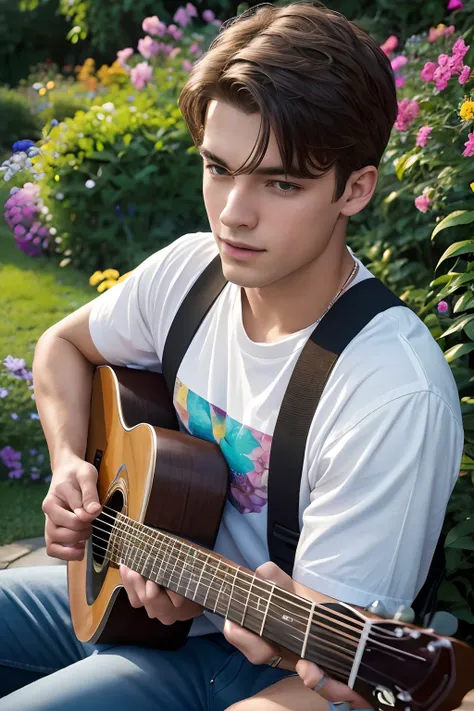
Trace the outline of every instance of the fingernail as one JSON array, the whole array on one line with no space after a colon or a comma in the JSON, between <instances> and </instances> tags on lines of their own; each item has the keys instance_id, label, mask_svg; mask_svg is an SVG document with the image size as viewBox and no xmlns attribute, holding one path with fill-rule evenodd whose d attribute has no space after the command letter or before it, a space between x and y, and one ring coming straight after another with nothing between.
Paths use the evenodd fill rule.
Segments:
<instances>
[{"instance_id":1,"label":"fingernail","mask_svg":"<svg viewBox=\"0 0 474 711\"><path fill-rule=\"evenodd\" d=\"M101 508L100 504L99 504L95 502L92 502L87 505L86 509L89 513L93 513Z\"/></svg>"}]
</instances>

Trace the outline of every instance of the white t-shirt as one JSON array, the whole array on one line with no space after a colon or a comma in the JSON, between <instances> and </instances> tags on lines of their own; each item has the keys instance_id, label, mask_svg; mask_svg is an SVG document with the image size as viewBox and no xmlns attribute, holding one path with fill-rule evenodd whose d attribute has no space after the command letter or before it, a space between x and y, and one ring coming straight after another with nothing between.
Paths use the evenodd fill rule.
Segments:
<instances>
[{"instance_id":1,"label":"white t-shirt","mask_svg":"<svg viewBox=\"0 0 474 711\"><path fill-rule=\"evenodd\" d=\"M299 514L301 531L292 578L315 590L354 605L365 606L378 599L393 613L401 605L410 604L424 582L444 518L445 509L459 471L463 445L462 421L456 384L442 352L421 320L409 309L399 305L377 315L341 354L327 382L309 432L301 481ZM275 343L256 343L248 338L242 323L240 287L229 283L209 311L178 370L174 401L183 429L219 444L230 468L229 492L214 551L253 570L269 559L267 540L267 475L272 436L281 402L299 354L314 327L310 326ZM94 343L107 362L158 371L168 331L181 302L201 272L218 252L211 233L188 234L146 259L126 280L95 299L90 319L90 331ZM193 621L193 634L215 631L209 620L222 627L221 619L210 614ZM359 261L359 273L353 284L373 276Z\"/></svg>"}]
</instances>

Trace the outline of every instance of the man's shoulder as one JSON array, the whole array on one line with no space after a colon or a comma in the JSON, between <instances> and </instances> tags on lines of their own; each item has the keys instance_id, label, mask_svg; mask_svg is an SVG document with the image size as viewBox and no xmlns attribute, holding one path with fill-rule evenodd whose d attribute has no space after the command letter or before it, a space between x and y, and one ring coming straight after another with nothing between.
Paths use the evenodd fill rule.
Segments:
<instances>
[{"instance_id":1,"label":"man's shoulder","mask_svg":"<svg viewBox=\"0 0 474 711\"><path fill-rule=\"evenodd\" d=\"M187 274L196 276L203 271L218 252L212 232L195 232L185 234L151 255L140 265L148 274L158 270L165 274L170 270L183 272Z\"/></svg>"}]
</instances>

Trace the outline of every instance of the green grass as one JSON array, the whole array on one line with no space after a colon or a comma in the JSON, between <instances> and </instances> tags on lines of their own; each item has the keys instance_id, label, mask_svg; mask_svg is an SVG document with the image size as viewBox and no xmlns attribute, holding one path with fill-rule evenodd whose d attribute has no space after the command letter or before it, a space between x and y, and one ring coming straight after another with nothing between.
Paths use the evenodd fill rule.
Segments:
<instances>
[{"instance_id":1,"label":"green grass","mask_svg":"<svg viewBox=\"0 0 474 711\"><path fill-rule=\"evenodd\" d=\"M25 382L13 379L1 368L1 363L7 355L26 359L27 368L31 368L35 345L39 337L47 328L98 294L88 283L89 275L69 269L61 269L51 260L40 258L32 259L17 249L12 233L4 221L2 208L0 218L0 387L9 388L10 394L0 401L0 449L8 445L25 453L32 448L44 450L44 440L39 422L29 419L36 408ZM0 482L0 545L10 540L42 535L43 515L39 507L44 494L44 486L19 482ZM9 193L5 186L0 186L0 209L4 205ZM7 472L3 469L0 473L0 478L5 477ZM19 415L17 421L11 418L12 413ZM8 507L4 501L4 495L8 497Z\"/></svg>"},{"instance_id":2,"label":"green grass","mask_svg":"<svg viewBox=\"0 0 474 711\"><path fill-rule=\"evenodd\" d=\"M46 484L30 483L18 481L1 481L0 486L0 544L2 545L26 538L38 537L43 535L44 525L44 515L41 509L41 504L49 488Z\"/></svg>"}]
</instances>

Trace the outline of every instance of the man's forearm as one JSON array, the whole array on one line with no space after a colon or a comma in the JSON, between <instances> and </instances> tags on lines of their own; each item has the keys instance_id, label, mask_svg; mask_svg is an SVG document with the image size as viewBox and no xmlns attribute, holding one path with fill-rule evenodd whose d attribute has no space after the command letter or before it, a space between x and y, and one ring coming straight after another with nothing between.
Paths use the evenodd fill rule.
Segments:
<instances>
[{"instance_id":1,"label":"man's forearm","mask_svg":"<svg viewBox=\"0 0 474 711\"><path fill-rule=\"evenodd\" d=\"M74 453L82 459L85 455L90 409L90 401L92 378L94 367L72 343L57 335L46 332L37 343L33 365L34 392L42 427L47 441L53 471L61 460Z\"/></svg>"}]
</instances>

